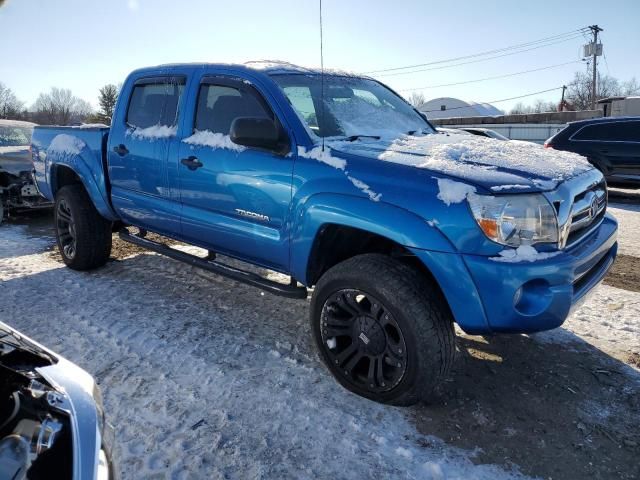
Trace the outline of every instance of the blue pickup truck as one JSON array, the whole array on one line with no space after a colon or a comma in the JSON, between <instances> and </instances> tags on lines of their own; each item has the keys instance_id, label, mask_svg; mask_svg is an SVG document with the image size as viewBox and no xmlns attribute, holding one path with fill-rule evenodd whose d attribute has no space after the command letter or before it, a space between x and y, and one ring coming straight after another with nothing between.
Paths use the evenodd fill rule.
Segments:
<instances>
[{"instance_id":1,"label":"blue pickup truck","mask_svg":"<svg viewBox=\"0 0 640 480\"><path fill-rule=\"evenodd\" d=\"M424 398L447 376L455 355L454 321L467 333L532 332L558 327L611 267L617 253L617 222L608 212L605 179L583 157L530 144L442 134L396 93L374 79L337 72L322 72L282 63L261 62L242 65L176 64L135 70L124 83L110 128L35 127L31 147L39 192L55 202L55 227L61 256L71 269L86 270L103 266L110 254L113 231L123 240L282 296L304 299L311 288L310 326L323 362L342 385L353 392L384 403L407 405ZM146 236L148 231L206 249L207 255L191 255ZM268 269L291 277L289 282L278 282L257 273Z\"/></svg>"}]
</instances>

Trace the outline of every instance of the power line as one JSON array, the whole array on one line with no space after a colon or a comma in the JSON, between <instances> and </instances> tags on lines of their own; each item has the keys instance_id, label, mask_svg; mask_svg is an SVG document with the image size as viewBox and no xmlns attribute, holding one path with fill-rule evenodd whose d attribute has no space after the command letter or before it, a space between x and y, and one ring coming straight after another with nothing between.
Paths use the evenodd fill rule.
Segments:
<instances>
[{"instance_id":1,"label":"power line","mask_svg":"<svg viewBox=\"0 0 640 480\"><path fill-rule=\"evenodd\" d=\"M507 98L489 101L487 102L475 102L478 104L482 105L498 103L517 99L524 98L540 94L558 90L564 88L562 86L544 90L535 92L514 97ZM465 106L449 108L445 111L455 110L463 108L467 108L470 106L465 104ZM422 111L420 112L424 113L429 113L438 111L442 111L439 109L434 110Z\"/></svg>"},{"instance_id":2,"label":"power line","mask_svg":"<svg viewBox=\"0 0 640 480\"><path fill-rule=\"evenodd\" d=\"M453 86L474 83L510 77L535 72L546 70L577 63L581 63L581 60L577 60L559 64L533 69L501 75L459 82L412 88L398 89L400 91L411 91L425 89Z\"/></svg>"},{"instance_id":3,"label":"power line","mask_svg":"<svg viewBox=\"0 0 640 480\"><path fill-rule=\"evenodd\" d=\"M378 73L409 69L438 64L447 63L463 60L480 56L490 55L510 50L528 47L532 45L558 40L564 37L573 36L582 32L587 29L587 27L583 27L583 28L532 41L500 48L452 58L439 60L425 63L404 66L382 69L366 72L367 74Z\"/></svg>"},{"instance_id":4,"label":"power line","mask_svg":"<svg viewBox=\"0 0 640 480\"><path fill-rule=\"evenodd\" d=\"M610 71L606 55L606 53L603 47L603 56L607 70L607 74L609 75L611 74ZM601 34L600 37L600 41L603 42L603 39Z\"/></svg>"},{"instance_id":5,"label":"power line","mask_svg":"<svg viewBox=\"0 0 640 480\"><path fill-rule=\"evenodd\" d=\"M447 65L438 66L434 67L403 72L383 73L374 76L378 77L383 77L404 75L428 71L438 70L455 67L463 65L471 64L518 54L562 43L573 40L581 37L577 34L576 36L555 42L537 46L523 50L516 51L479 59Z\"/></svg>"}]
</instances>

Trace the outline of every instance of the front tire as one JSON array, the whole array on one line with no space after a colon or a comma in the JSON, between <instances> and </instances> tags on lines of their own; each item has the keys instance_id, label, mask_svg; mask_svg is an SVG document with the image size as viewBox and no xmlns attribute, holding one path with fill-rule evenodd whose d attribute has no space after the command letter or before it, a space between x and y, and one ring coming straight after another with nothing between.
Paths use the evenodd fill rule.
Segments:
<instances>
[{"instance_id":1,"label":"front tire","mask_svg":"<svg viewBox=\"0 0 640 480\"><path fill-rule=\"evenodd\" d=\"M72 269L80 271L94 269L104 265L107 261L111 252L112 242L111 230L113 224L100 215L84 188L79 184L63 186L56 195L54 217L57 244L61 255L65 264Z\"/></svg>"},{"instance_id":2,"label":"front tire","mask_svg":"<svg viewBox=\"0 0 640 480\"><path fill-rule=\"evenodd\" d=\"M352 392L378 402L396 405L410 405L426 399L449 373L455 354L455 337L452 317L446 301L435 284L415 269L387 256L375 254L366 254L351 258L329 269L321 278L315 288L311 303L310 317L313 336L322 359L339 383Z\"/></svg>"}]
</instances>

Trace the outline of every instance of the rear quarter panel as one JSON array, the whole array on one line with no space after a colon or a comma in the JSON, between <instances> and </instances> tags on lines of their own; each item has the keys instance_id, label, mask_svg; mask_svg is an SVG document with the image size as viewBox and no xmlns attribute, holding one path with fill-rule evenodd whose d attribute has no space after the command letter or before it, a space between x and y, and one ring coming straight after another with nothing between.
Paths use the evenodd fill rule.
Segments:
<instances>
[{"instance_id":1,"label":"rear quarter panel","mask_svg":"<svg viewBox=\"0 0 640 480\"><path fill-rule=\"evenodd\" d=\"M118 220L110 205L108 190L108 182L105 172L103 157L109 128L45 127L35 127L32 139L32 157L34 162L35 176L38 188L43 196L53 201L56 193L60 187L56 181L56 169L61 168L69 168L79 177L98 211L106 218L113 220Z\"/></svg>"}]
</instances>

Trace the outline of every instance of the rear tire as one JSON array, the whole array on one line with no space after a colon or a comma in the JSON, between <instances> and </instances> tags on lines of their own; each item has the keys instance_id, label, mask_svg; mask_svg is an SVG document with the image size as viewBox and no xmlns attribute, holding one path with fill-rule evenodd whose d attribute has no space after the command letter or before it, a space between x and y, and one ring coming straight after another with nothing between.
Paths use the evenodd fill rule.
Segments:
<instances>
[{"instance_id":1,"label":"rear tire","mask_svg":"<svg viewBox=\"0 0 640 480\"><path fill-rule=\"evenodd\" d=\"M111 252L112 242L112 223L100 215L84 188L79 184L63 186L56 195L54 217L57 244L61 255L65 264L72 269L80 271L94 269L104 265L107 261Z\"/></svg>"},{"instance_id":2,"label":"rear tire","mask_svg":"<svg viewBox=\"0 0 640 480\"><path fill-rule=\"evenodd\" d=\"M375 254L366 254L351 258L329 269L321 278L315 288L311 302L310 318L313 336L321 358L339 383L352 392L378 402L395 405L411 405L427 398L449 373L455 354L455 337L452 317L447 303L436 284L415 269L387 256Z\"/></svg>"}]
</instances>

